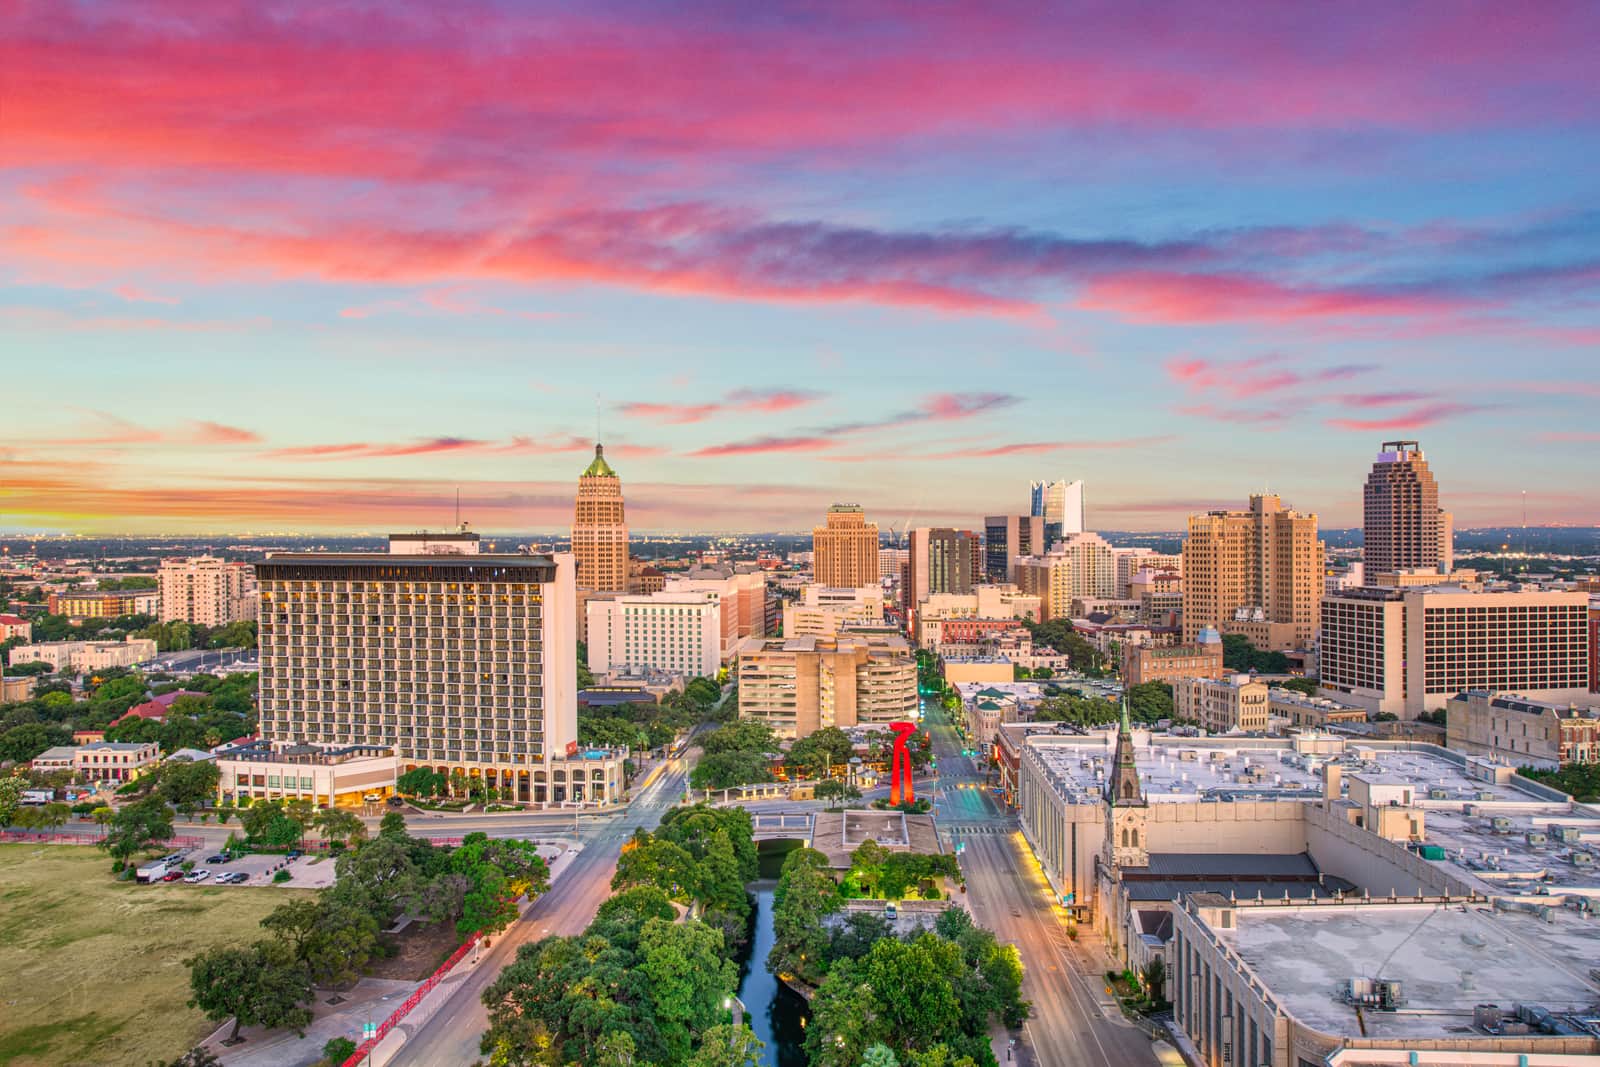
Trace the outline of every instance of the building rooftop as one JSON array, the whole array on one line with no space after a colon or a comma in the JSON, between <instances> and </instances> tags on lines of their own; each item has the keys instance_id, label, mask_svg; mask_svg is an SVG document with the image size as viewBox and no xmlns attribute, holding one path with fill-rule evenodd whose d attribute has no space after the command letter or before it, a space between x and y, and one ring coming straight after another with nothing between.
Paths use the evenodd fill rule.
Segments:
<instances>
[{"instance_id":1,"label":"building rooftop","mask_svg":"<svg viewBox=\"0 0 1600 1067\"><path fill-rule=\"evenodd\" d=\"M1330 903L1301 906L1244 904L1236 909L1234 928L1211 931L1258 975L1281 1006L1299 1021L1325 1033L1383 1039L1418 1039L1472 1034L1474 1006L1493 1003L1510 1012L1514 1005L1539 1004L1553 1012L1589 1013L1600 1000L1600 987L1587 970L1600 955L1600 925L1561 914L1550 924L1535 916L1459 901L1451 903ZM1363 1010L1361 1020L1340 993L1349 978L1382 979L1401 982L1400 1011Z\"/></svg>"},{"instance_id":2,"label":"building rooftop","mask_svg":"<svg viewBox=\"0 0 1600 1067\"><path fill-rule=\"evenodd\" d=\"M1196 738L1157 734L1136 727L1133 738L1141 785L1148 803L1175 803L1209 800L1317 798L1322 792L1321 765L1333 759L1351 776L1414 785L1419 802L1429 799L1443 802L1441 806L1498 801L1536 804L1542 799L1507 782L1484 781L1469 775L1466 767L1426 750L1406 750L1392 745L1352 743L1326 735L1302 734L1294 741L1274 739ZM1043 763L1058 790L1072 802L1097 803L1109 770L1116 737L1114 730L1102 729L1080 736L1047 735L1030 737L1027 743Z\"/></svg>"}]
</instances>

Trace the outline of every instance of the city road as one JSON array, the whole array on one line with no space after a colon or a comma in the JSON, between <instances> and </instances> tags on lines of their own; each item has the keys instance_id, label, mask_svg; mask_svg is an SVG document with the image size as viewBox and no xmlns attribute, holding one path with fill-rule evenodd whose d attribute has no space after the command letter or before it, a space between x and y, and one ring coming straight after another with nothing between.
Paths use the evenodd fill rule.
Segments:
<instances>
[{"instance_id":1,"label":"city road","mask_svg":"<svg viewBox=\"0 0 1600 1067\"><path fill-rule=\"evenodd\" d=\"M536 900L513 926L494 938L481 963L455 987L450 999L413 1032L405 1023L398 1028L409 1035L390 1064L434 1067L441 1064L470 1064L480 1059L479 1042L489 1023L481 994L515 958L519 946L553 935L570 936L581 932L592 919L600 903L610 895L610 883L622 845L638 828L653 829L666 811L681 801L695 749L684 757L662 765L625 811L609 816L585 816L582 823L583 848L546 894ZM565 826L570 832L572 817L568 815Z\"/></svg>"},{"instance_id":2,"label":"city road","mask_svg":"<svg viewBox=\"0 0 1600 1067\"><path fill-rule=\"evenodd\" d=\"M939 773L933 791L939 825L947 841L966 845L961 861L968 888L965 903L977 923L1018 948L1025 967L1023 994L1034 1006L1013 1062L1053 1067L1132 1067L1158 1064L1150 1039L1123 1019L1113 1000L1104 992L1104 966L1068 937L1066 923L1015 819L988 789L985 769L974 759L961 755L962 742L943 710L928 704L922 720L931 733Z\"/></svg>"}]
</instances>

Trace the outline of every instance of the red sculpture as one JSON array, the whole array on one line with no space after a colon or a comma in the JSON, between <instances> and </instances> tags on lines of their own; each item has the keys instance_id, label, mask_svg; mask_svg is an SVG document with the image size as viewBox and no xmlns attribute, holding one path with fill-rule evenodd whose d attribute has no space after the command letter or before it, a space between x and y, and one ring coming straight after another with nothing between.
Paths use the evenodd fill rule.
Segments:
<instances>
[{"instance_id":1,"label":"red sculpture","mask_svg":"<svg viewBox=\"0 0 1600 1067\"><path fill-rule=\"evenodd\" d=\"M892 768L891 791L890 801L892 805L908 804L914 801L911 758L907 746L908 738L918 730L915 724L903 721L890 723L890 727L895 733L891 764Z\"/></svg>"}]
</instances>

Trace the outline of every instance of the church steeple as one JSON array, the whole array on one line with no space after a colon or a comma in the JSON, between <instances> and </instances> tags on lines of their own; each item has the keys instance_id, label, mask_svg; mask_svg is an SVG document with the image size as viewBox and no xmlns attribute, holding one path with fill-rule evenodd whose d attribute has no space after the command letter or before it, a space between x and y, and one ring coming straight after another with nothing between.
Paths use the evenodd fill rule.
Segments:
<instances>
[{"instance_id":1,"label":"church steeple","mask_svg":"<svg viewBox=\"0 0 1600 1067\"><path fill-rule=\"evenodd\" d=\"M1132 739L1132 730L1126 691L1123 692L1121 708L1121 718L1115 755L1111 772L1107 779L1105 800L1112 806L1136 806L1141 807L1145 805L1136 764Z\"/></svg>"}]
</instances>

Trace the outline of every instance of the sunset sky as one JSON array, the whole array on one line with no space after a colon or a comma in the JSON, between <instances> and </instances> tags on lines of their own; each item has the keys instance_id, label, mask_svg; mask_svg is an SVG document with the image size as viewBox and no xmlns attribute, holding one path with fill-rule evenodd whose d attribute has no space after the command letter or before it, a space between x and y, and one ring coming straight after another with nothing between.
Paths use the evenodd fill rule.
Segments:
<instances>
[{"instance_id":1,"label":"sunset sky","mask_svg":"<svg viewBox=\"0 0 1600 1067\"><path fill-rule=\"evenodd\" d=\"M1178 529L1188 513L1268 488L1332 526L1358 525L1360 484L1381 440L1419 437L1460 526L1519 521L1523 489L1533 522L1600 522L1600 100L1594 70L1600 3L1046 4L836 4L92 2L0 0L0 396L0 529L135 532L387 529L447 523L459 485L465 515L484 531L562 528L598 424L637 530L808 529L831 500L860 501L881 524L956 522L1026 507L1030 478L1084 478L1095 528Z\"/></svg>"}]
</instances>

